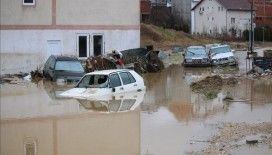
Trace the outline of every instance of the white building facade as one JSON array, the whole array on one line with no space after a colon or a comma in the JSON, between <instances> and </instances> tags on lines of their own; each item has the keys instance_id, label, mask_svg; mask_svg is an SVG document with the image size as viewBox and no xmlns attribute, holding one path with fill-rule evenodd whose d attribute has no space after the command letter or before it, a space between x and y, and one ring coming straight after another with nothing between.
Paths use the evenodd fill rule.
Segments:
<instances>
[{"instance_id":1,"label":"white building facade","mask_svg":"<svg viewBox=\"0 0 272 155\"><path fill-rule=\"evenodd\" d=\"M48 57L53 54L58 55L69 55L76 56L83 59L92 56L102 55L114 50L123 50L131 48L136 48L140 47L140 1L138 0L85 0L70 1L64 0L1 0L1 74L24 72L28 72L42 66Z\"/></svg>"},{"instance_id":2,"label":"white building facade","mask_svg":"<svg viewBox=\"0 0 272 155\"><path fill-rule=\"evenodd\" d=\"M227 34L236 37L240 37L243 35L243 31L250 29L250 20L251 16L250 5L247 0L201 0L198 4L194 6L192 10L194 18L191 18L194 20L192 26L192 32L195 34L201 34L210 35L214 36Z\"/></svg>"}]
</instances>

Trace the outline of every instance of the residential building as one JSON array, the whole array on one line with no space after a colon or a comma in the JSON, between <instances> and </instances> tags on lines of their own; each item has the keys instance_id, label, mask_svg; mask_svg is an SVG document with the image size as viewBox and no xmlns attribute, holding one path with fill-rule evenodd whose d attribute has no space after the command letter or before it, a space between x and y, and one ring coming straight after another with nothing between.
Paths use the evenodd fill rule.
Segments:
<instances>
[{"instance_id":1,"label":"residential building","mask_svg":"<svg viewBox=\"0 0 272 155\"><path fill-rule=\"evenodd\" d=\"M248 0L202 0L191 10L194 11L194 27L192 27L194 33L200 34L217 35L227 34L236 37L241 37L244 30L250 29L251 13L251 6Z\"/></svg>"},{"instance_id":2,"label":"residential building","mask_svg":"<svg viewBox=\"0 0 272 155\"><path fill-rule=\"evenodd\" d=\"M254 7L256 10L255 22L257 27L270 26L272 29L272 0L254 0ZM250 0L249 0L250 2L252 1Z\"/></svg>"},{"instance_id":3,"label":"residential building","mask_svg":"<svg viewBox=\"0 0 272 155\"><path fill-rule=\"evenodd\" d=\"M1 74L23 72L28 72L42 65L51 54L60 55L72 55L83 59L90 56L94 56L106 54L112 50L122 50L132 48L136 48L140 46L140 1L138 0L85 0L70 1L64 0L1 0Z\"/></svg>"}]
</instances>

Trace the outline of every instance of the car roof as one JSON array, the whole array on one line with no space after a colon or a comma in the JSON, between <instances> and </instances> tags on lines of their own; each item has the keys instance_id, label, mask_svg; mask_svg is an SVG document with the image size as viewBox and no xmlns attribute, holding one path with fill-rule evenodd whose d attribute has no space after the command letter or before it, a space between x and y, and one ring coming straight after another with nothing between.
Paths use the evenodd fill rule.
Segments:
<instances>
[{"instance_id":1,"label":"car roof","mask_svg":"<svg viewBox=\"0 0 272 155\"><path fill-rule=\"evenodd\" d=\"M102 75L108 75L112 73L118 72L122 72L127 71L125 72L129 72L132 70L126 69L113 69L109 70L106 70L96 71L89 73L85 74L88 75L95 75L93 74Z\"/></svg>"},{"instance_id":2,"label":"car roof","mask_svg":"<svg viewBox=\"0 0 272 155\"><path fill-rule=\"evenodd\" d=\"M231 47L228 45L218 45L220 46L215 46L210 49L213 49L225 47Z\"/></svg>"},{"instance_id":3,"label":"car roof","mask_svg":"<svg viewBox=\"0 0 272 155\"><path fill-rule=\"evenodd\" d=\"M190 47L186 47L189 48L206 48L202 46L188 46Z\"/></svg>"},{"instance_id":4,"label":"car roof","mask_svg":"<svg viewBox=\"0 0 272 155\"><path fill-rule=\"evenodd\" d=\"M55 61L79 61L76 57L70 56L54 55L51 56L53 57L57 60Z\"/></svg>"}]
</instances>

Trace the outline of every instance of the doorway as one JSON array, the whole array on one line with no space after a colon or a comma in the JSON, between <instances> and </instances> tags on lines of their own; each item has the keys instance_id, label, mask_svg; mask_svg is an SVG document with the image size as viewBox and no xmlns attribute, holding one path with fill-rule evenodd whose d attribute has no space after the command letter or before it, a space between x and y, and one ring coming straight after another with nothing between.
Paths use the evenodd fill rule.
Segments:
<instances>
[{"instance_id":1,"label":"doorway","mask_svg":"<svg viewBox=\"0 0 272 155\"><path fill-rule=\"evenodd\" d=\"M60 55L62 53L61 42L60 40L47 40L47 56L49 57L51 55Z\"/></svg>"},{"instance_id":2,"label":"doorway","mask_svg":"<svg viewBox=\"0 0 272 155\"><path fill-rule=\"evenodd\" d=\"M77 37L77 46L79 58L85 58L89 56L89 34L79 34Z\"/></svg>"},{"instance_id":3,"label":"doorway","mask_svg":"<svg viewBox=\"0 0 272 155\"><path fill-rule=\"evenodd\" d=\"M93 35L93 50L94 56L98 56L103 54L103 35Z\"/></svg>"}]
</instances>

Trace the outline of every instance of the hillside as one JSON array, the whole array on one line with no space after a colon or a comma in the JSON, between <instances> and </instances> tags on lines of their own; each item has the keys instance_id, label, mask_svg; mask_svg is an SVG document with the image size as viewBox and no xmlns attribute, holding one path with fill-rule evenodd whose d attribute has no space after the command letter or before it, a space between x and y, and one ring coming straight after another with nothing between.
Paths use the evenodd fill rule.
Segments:
<instances>
[{"instance_id":1,"label":"hillside","mask_svg":"<svg viewBox=\"0 0 272 155\"><path fill-rule=\"evenodd\" d=\"M200 37L196 37L181 31L176 31L172 29L166 29L152 25L148 24L141 24L141 46L150 45L154 45L156 49L157 48L165 49L176 45L184 46L195 45L206 44L211 43L220 42L219 40L208 38Z\"/></svg>"}]
</instances>

